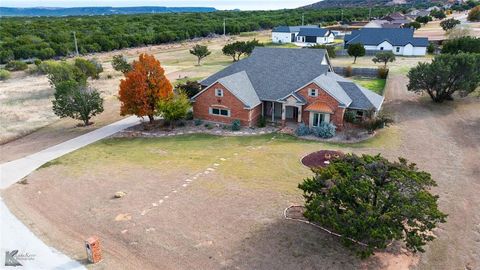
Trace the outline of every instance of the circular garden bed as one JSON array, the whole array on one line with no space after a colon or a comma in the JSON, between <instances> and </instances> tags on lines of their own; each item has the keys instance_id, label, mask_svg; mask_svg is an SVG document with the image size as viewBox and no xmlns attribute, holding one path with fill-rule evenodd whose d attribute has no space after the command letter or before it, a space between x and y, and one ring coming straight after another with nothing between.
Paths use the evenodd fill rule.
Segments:
<instances>
[{"instance_id":1,"label":"circular garden bed","mask_svg":"<svg viewBox=\"0 0 480 270\"><path fill-rule=\"evenodd\" d=\"M302 161L302 164L308 167L313 168L324 167L328 165L332 159L341 157L345 154L339 151L327 150L319 150L321 151L314 152L302 158L301 163Z\"/></svg>"}]
</instances>

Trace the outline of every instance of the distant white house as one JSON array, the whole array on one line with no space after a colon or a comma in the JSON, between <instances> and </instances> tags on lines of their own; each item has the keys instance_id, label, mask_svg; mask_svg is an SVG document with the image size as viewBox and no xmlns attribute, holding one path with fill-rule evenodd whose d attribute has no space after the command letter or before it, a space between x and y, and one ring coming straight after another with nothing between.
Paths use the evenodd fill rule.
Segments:
<instances>
[{"instance_id":1,"label":"distant white house","mask_svg":"<svg viewBox=\"0 0 480 270\"><path fill-rule=\"evenodd\" d=\"M425 55L429 43L428 38L423 38L413 37L414 29L408 28L393 29L387 28L364 28L362 29L353 31L350 35L345 35L345 48L348 48L349 45L358 43L363 44L365 49L372 52L379 51L392 51L395 55L412 56L421 56Z\"/></svg>"},{"instance_id":2,"label":"distant white house","mask_svg":"<svg viewBox=\"0 0 480 270\"><path fill-rule=\"evenodd\" d=\"M318 44L325 44L334 42L335 35L332 31L313 25L309 25L305 26L283 26L275 27L272 31L272 43L294 43L300 46L312 46Z\"/></svg>"}]
</instances>

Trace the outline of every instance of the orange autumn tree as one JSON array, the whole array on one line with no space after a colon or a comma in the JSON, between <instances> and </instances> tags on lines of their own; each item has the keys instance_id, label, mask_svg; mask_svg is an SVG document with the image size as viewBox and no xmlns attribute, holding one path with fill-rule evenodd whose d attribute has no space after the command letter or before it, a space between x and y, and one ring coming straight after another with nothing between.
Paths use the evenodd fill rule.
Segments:
<instances>
[{"instance_id":1,"label":"orange autumn tree","mask_svg":"<svg viewBox=\"0 0 480 270\"><path fill-rule=\"evenodd\" d=\"M138 61L134 61L132 65L132 70L125 74L125 79L122 79L120 83L119 97L121 104L121 115L135 115L139 117L148 116L150 123L152 123L156 112L157 104L160 100L164 100L173 94L173 88L170 82L165 75L165 72L160 63L153 55L141 54L139 57Z\"/></svg>"}]
</instances>

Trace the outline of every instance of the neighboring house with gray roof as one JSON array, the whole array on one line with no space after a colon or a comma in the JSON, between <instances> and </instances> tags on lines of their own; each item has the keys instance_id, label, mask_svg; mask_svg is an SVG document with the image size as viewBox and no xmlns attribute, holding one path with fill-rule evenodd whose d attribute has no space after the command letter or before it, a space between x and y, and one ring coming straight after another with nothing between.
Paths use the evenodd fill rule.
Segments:
<instances>
[{"instance_id":1,"label":"neighboring house with gray roof","mask_svg":"<svg viewBox=\"0 0 480 270\"><path fill-rule=\"evenodd\" d=\"M321 28L315 25L308 25L304 26L281 26L275 27L272 31L272 43L294 43L300 46L312 46L318 44L325 44L333 42L335 36L333 32L327 29Z\"/></svg>"},{"instance_id":2,"label":"neighboring house with gray roof","mask_svg":"<svg viewBox=\"0 0 480 270\"><path fill-rule=\"evenodd\" d=\"M395 55L412 56L424 56L426 52L429 43L428 38L424 38L414 37L414 29L408 28L390 29L392 28L364 28L359 30L355 30L349 35L345 35L345 48L348 48L349 45L358 43L363 44L367 51L392 51Z\"/></svg>"},{"instance_id":3,"label":"neighboring house with gray roof","mask_svg":"<svg viewBox=\"0 0 480 270\"><path fill-rule=\"evenodd\" d=\"M268 121L282 123L289 122L304 123L310 126L317 126L324 122L331 122L339 128L343 128L343 118L346 111L352 110L360 117L370 117L375 115L381 108L384 98L377 94L356 84L350 80L334 73L325 50L317 49L293 49L256 47L250 57L234 63L200 82L204 89L192 98L194 118L203 120L230 124L237 119L245 126L254 126L262 116Z\"/></svg>"}]
</instances>

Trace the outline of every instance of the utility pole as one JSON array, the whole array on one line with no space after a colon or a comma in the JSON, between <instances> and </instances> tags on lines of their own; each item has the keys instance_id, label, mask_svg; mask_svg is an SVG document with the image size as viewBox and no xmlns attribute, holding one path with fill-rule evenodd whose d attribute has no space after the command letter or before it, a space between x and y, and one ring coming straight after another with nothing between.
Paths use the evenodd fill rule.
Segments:
<instances>
[{"instance_id":1,"label":"utility pole","mask_svg":"<svg viewBox=\"0 0 480 270\"><path fill-rule=\"evenodd\" d=\"M76 56L79 56L78 46L77 42L76 35L75 31L73 31L74 43L75 44Z\"/></svg>"},{"instance_id":2,"label":"utility pole","mask_svg":"<svg viewBox=\"0 0 480 270\"><path fill-rule=\"evenodd\" d=\"M343 15L344 13L342 8L341 13L341 20L343 23Z\"/></svg>"},{"instance_id":3,"label":"utility pole","mask_svg":"<svg viewBox=\"0 0 480 270\"><path fill-rule=\"evenodd\" d=\"M372 8L370 7L369 11L369 15L368 19L369 21L372 17L371 16Z\"/></svg>"},{"instance_id":4,"label":"utility pole","mask_svg":"<svg viewBox=\"0 0 480 270\"><path fill-rule=\"evenodd\" d=\"M302 27L304 24L304 14L302 14Z\"/></svg>"},{"instance_id":5,"label":"utility pole","mask_svg":"<svg viewBox=\"0 0 480 270\"><path fill-rule=\"evenodd\" d=\"M223 24L223 34L225 38L226 35L226 20L224 17Z\"/></svg>"}]
</instances>

